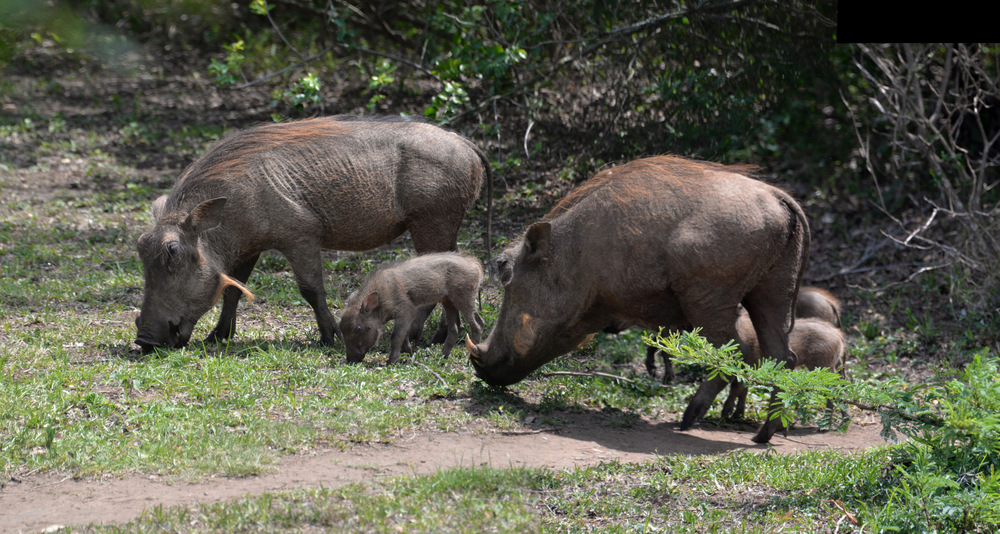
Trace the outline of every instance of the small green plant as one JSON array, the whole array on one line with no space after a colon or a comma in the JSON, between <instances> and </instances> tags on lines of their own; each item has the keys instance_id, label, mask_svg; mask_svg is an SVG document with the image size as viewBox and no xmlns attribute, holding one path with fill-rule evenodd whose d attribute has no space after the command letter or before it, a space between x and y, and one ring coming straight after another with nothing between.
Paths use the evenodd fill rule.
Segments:
<instances>
[{"instance_id":1,"label":"small green plant","mask_svg":"<svg viewBox=\"0 0 1000 534\"><path fill-rule=\"evenodd\" d=\"M920 400L906 398L900 399L900 407L924 422L903 428L909 439L897 453L887 474L879 483L880 493L885 496L885 506L875 511L875 526L877 530L918 531L928 528L938 532L985 532L988 526L1000 524L1000 374L997 360L984 350L974 356L958 378L931 387Z\"/></svg>"},{"instance_id":2,"label":"small green plant","mask_svg":"<svg viewBox=\"0 0 1000 534\"><path fill-rule=\"evenodd\" d=\"M366 106L369 111L374 111L379 102L383 100L386 96L383 89L396 81L394 74L396 70L395 64L388 60L383 58L376 63L369 78L368 89L374 93L369 100Z\"/></svg>"},{"instance_id":3,"label":"small green plant","mask_svg":"<svg viewBox=\"0 0 1000 534\"><path fill-rule=\"evenodd\" d=\"M666 351L680 361L702 363L711 369L711 377L723 373L768 388L779 387L780 406L772 406L773 414L787 424L794 414L801 415L819 409L811 400L816 396L831 398L881 413L884 436L895 436L896 431L907 437L884 476L871 482L866 490L877 497L868 504L874 531L924 531L929 528L936 532L985 532L988 526L1000 523L1000 372L997 359L984 350L976 354L958 377L942 383L926 383L912 386L887 377L878 383L849 383L827 370L789 371L772 361L765 360L757 369L743 363L733 343L716 348L695 332L645 337L646 343Z\"/></svg>"},{"instance_id":4,"label":"small green plant","mask_svg":"<svg viewBox=\"0 0 1000 534\"><path fill-rule=\"evenodd\" d=\"M314 104L322 102L322 97L320 91L321 87L321 83L315 72L309 72L300 78L293 86L291 90L285 93L284 100L296 109L300 110L304 109L310 104Z\"/></svg>"},{"instance_id":5,"label":"small green plant","mask_svg":"<svg viewBox=\"0 0 1000 534\"><path fill-rule=\"evenodd\" d=\"M441 120L457 113L463 109L469 103L469 97L465 89L460 82L452 81L445 81L443 89L433 97L432 102L425 110L425 116L437 120Z\"/></svg>"},{"instance_id":6,"label":"small green plant","mask_svg":"<svg viewBox=\"0 0 1000 534\"><path fill-rule=\"evenodd\" d=\"M273 6L269 4L264 0L252 0L249 5L250 10L253 14L265 16L268 15Z\"/></svg>"},{"instance_id":7,"label":"small green plant","mask_svg":"<svg viewBox=\"0 0 1000 534\"><path fill-rule=\"evenodd\" d=\"M244 51L245 49L245 43L243 39L239 39L231 44L224 44L223 46L227 53L224 61L213 58L208 68L210 74L213 76L215 83L221 87L229 87L235 85L242 76L242 66L245 59Z\"/></svg>"},{"instance_id":8,"label":"small green plant","mask_svg":"<svg viewBox=\"0 0 1000 534\"><path fill-rule=\"evenodd\" d=\"M60 114L57 114L49 120L48 131L52 133L61 133L67 131L67 124L64 117Z\"/></svg>"}]
</instances>

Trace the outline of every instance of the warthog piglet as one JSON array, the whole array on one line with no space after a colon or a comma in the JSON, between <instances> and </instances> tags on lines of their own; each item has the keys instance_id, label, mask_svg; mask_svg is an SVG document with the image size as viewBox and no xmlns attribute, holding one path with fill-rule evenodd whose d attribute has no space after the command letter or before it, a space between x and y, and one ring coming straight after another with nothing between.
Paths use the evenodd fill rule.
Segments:
<instances>
[{"instance_id":1,"label":"warthog piglet","mask_svg":"<svg viewBox=\"0 0 1000 534\"><path fill-rule=\"evenodd\" d=\"M831 323L817 318L801 318L796 320L793 328L789 335L789 345L798 358L795 368L815 369L826 368L845 376L844 367L846 351L846 342L843 333ZM757 365L761 360L761 350L752 324L746 314L742 313L737 321L740 349L744 359L749 365ZM734 380L731 385L729 395L724 404L721 414L723 418L742 417L745 411L745 406L748 389L745 383ZM833 409L832 403L828 402L827 406L831 414Z\"/></svg>"},{"instance_id":2,"label":"warthog piglet","mask_svg":"<svg viewBox=\"0 0 1000 534\"><path fill-rule=\"evenodd\" d=\"M795 318L815 318L823 320L839 327L840 323L840 301L828 291L817 287L807 286L801 286L797 295L795 313ZM664 384L672 382L676 378L670 357L667 353L658 350L650 345L646 350L645 366L650 375L656 376L655 353L660 352L664 369L662 380ZM745 313L740 313L744 316L740 319L746 321Z\"/></svg>"},{"instance_id":3,"label":"warthog piglet","mask_svg":"<svg viewBox=\"0 0 1000 534\"><path fill-rule=\"evenodd\" d=\"M341 319L341 327L346 346L347 360L353 363L362 361L365 355L379 340L384 324L394 321L391 337L391 350L388 363L392 364L398 359L402 350L411 351L407 334L421 307L438 303L443 304L447 334L442 351L446 357L459 339L460 312L468 324L471 338L479 342L485 324L476 309L476 298L483 275L482 265L476 258L457 253L436 253L418 257L382 268L372 275L360 289L349 295Z\"/></svg>"}]
</instances>

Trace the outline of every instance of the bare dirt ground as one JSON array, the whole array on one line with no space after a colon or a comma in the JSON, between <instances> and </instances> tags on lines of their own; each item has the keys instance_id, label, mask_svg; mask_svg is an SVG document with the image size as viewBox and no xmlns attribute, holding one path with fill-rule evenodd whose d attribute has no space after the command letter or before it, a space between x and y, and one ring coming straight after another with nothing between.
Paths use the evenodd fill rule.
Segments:
<instances>
[{"instance_id":1,"label":"bare dirt ground","mask_svg":"<svg viewBox=\"0 0 1000 534\"><path fill-rule=\"evenodd\" d=\"M309 454L286 456L272 474L241 478L215 477L195 483L139 474L119 478L79 479L60 473L35 474L9 481L0 491L0 533L37 532L60 526L125 523L153 507L187 506L232 500L246 495L372 482L384 477L429 473L453 467L490 466L500 468L514 466L562 469L592 465L605 461L640 462L661 455L684 454L690 455L723 454L738 450L788 452L831 449L850 453L885 443L879 433L881 427L871 415L857 415L846 433L818 433L814 427L794 428L787 437L776 435L768 447L750 442L751 432L703 427L680 433L673 422L640 421L631 428L618 430L587 424L586 413L559 430L524 433L474 432L415 432L401 436L391 445L360 445L347 450L319 450Z\"/></svg>"}]
</instances>

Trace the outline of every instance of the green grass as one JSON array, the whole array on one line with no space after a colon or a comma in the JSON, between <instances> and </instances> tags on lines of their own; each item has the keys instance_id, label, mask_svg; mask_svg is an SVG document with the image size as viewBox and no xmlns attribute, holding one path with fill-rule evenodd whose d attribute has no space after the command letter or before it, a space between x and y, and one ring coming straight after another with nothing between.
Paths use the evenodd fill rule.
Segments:
<instances>
[{"instance_id":1,"label":"green grass","mask_svg":"<svg viewBox=\"0 0 1000 534\"><path fill-rule=\"evenodd\" d=\"M147 182L128 179L114 157L100 157L93 173L107 186L93 191L40 187L0 198L0 467L0 478L50 470L81 476L139 472L197 480L215 475L244 476L269 472L284 455L391 441L411 431L528 430L533 425L566 426L569 414L589 413L593 422L609 430L632 427L643 418L674 419L684 408L704 370L678 366L684 380L664 388L644 372L639 331L597 336L591 344L572 355L554 360L517 385L495 389L476 379L461 348L445 359L438 347L422 348L396 366L384 367L386 341L360 365L347 365L342 346L319 347L312 312L299 295L287 262L278 254L264 254L248 285L259 297L254 304L241 304L237 336L230 344L201 345L217 318L217 309L201 319L188 348L141 355L132 344L142 293L142 269L134 248L137 237L151 222L148 205L161 191ZM815 525L841 525L840 532L850 531L843 512L878 514L878 507L858 489L875 487L887 462L884 452L872 451L853 457L832 453L783 456L736 453L715 457L666 457L640 464L606 464L578 470L463 468L339 488L257 496L222 505L150 510L142 519L109 531L360 530L383 532L410 531L647 532L812 531ZM405 237L394 245L364 254L327 253L325 263L330 303L336 307L380 264L406 256L410 248ZM873 322L852 354L864 362L889 360L927 340L901 327L894 331ZM499 289L484 291L482 315L491 329L499 307ZM37 171L2 171L0 186L11 184ZM627 380L598 376L544 376L553 371L614 374ZM753 397L748 419L760 421L764 399ZM468 222L459 242L469 242L481 230ZM878 379L864 370L865 364L851 369L861 379ZM924 316L913 315L912 326L931 326ZM720 401L707 419L716 422Z\"/></svg>"},{"instance_id":2,"label":"green grass","mask_svg":"<svg viewBox=\"0 0 1000 534\"><path fill-rule=\"evenodd\" d=\"M497 389L476 380L462 350L445 359L437 347L423 349L400 365L384 368L386 342L361 365L346 365L342 347L320 348L311 311L298 294L287 262L278 254L265 254L248 285L260 298L253 304L241 306L236 339L228 345L200 345L218 315L214 310L199 321L189 348L141 356L133 345L135 317L142 298L142 268L133 247L137 237L151 222L147 204L160 192L113 175L109 181L120 185L104 192L55 191L47 202L26 196L0 203L0 342L0 373L6 386L0 389L0 470L3 476L34 470L60 470L79 475L112 474L137 471L197 478L216 474L241 475L267 472L281 455L323 447L348 447L356 443L389 442L406 431L425 428L460 429L474 419L501 430L522 428L527 417L558 426L565 423L559 413L593 411L610 428L630 427L642 416L664 417L682 411L695 386L690 383L663 388L641 370L639 332L602 336L576 356L557 359L515 386ZM376 267L408 253L405 241L367 254L329 254L326 263L330 301L336 306ZM500 298L495 287L485 293L483 315L491 328ZM631 383L597 376L543 376L548 371L603 372L625 376ZM454 410L462 402L470 408Z\"/></svg>"},{"instance_id":3,"label":"green grass","mask_svg":"<svg viewBox=\"0 0 1000 534\"><path fill-rule=\"evenodd\" d=\"M819 531L860 532L849 518L865 508L863 491L877 483L889 449L878 449L849 456L829 451L777 456L742 451L719 457L669 456L639 464L605 463L592 467L563 470L524 468L461 467L444 470L429 475L396 477L387 480L338 488L265 494L222 504L152 509L139 519L122 526L92 527L97 532L210 531L275 531L287 529L381 532L699 532L815 532Z\"/></svg>"},{"instance_id":4,"label":"green grass","mask_svg":"<svg viewBox=\"0 0 1000 534\"><path fill-rule=\"evenodd\" d=\"M137 237L151 222L147 204L160 193L112 174L109 183L120 184L105 192L53 191L47 200L27 196L0 203L0 342L0 372L5 384L0 393L0 472L4 476L35 470L58 470L80 475L111 474L138 471L196 478L215 474L242 475L266 472L281 455L329 446L346 447L356 443L389 442L404 431L424 428L460 429L475 417L498 429L518 429L529 415L560 425L558 411L601 411L610 427L631 426L642 414L679 412L692 387L661 388L630 362L642 352L637 334L604 337L579 357L559 359L519 385L499 390L476 380L461 349L444 359L438 347L423 348L407 360L421 363L384 367L386 342L361 365L346 365L342 347L319 347L312 313L299 294L286 261L278 254L265 254L248 285L260 297L256 303L241 306L237 336L231 344L204 346L200 343L218 318L215 310L198 322L190 347L142 356L132 344L134 324L142 296L142 268L133 247ZM329 254L326 263L331 303L337 306L378 265L408 254L404 244L365 254ZM541 377L546 370L601 371L628 375L634 384L598 377ZM496 316L496 289L483 298L489 328ZM454 410L453 405L471 400L470 410Z\"/></svg>"},{"instance_id":5,"label":"green grass","mask_svg":"<svg viewBox=\"0 0 1000 534\"><path fill-rule=\"evenodd\" d=\"M458 428L474 415L447 409L452 402L472 398L475 414L500 429L518 428L529 414L548 416L561 410L596 410L606 412L610 426L627 426L649 410L676 410L685 395L678 395L674 388L659 388L642 376L632 376L642 387L627 387L607 378L536 377L502 391L475 380L464 356L442 357L438 348L422 349L412 357L423 365L382 366L384 353L370 354L364 365L346 365L341 351L318 348L310 314L297 318L297 326L279 326L276 339L265 339L272 328L245 327L239 341L219 346L199 346L141 356L130 348L134 328L125 313L113 314L90 307L75 313L46 309L6 316L0 324L6 342L0 353L0 369L6 386L0 394L0 412L5 414L0 433L0 450L5 476L24 469L59 469L81 474L117 473L134 470L190 476L213 474L243 475L263 472L281 455L321 446L390 441L403 431L425 427ZM583 372L590 368L609 369L599 360L565 360L550 368ZM209 317L198 328L203 336L212 322ZM257 309L252 308L244 313L248 320Z\"/></svg>"}]
</instances>

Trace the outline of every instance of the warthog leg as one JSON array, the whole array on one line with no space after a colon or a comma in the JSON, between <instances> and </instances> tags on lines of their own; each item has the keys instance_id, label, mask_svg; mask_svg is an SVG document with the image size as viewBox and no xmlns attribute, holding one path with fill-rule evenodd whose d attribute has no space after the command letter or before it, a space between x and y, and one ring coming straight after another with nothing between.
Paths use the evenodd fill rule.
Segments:
<instances>
[{"instance_id":1,"label":"warthog leg","mask_svg":"<svg viewBox=\"0 0 1000 534\"><path fill-rule=\"evenodd\" d=\"M230 340L236 333L236 313L239 300L244 295L238 287L227 287L222 294L223 305L217 324L207 337L207 341L216 342ZM259 254L255 254L240 264L232 271L231 276L242 284L246 284L259 258Z\"/></svg>"}]
</instances>

